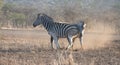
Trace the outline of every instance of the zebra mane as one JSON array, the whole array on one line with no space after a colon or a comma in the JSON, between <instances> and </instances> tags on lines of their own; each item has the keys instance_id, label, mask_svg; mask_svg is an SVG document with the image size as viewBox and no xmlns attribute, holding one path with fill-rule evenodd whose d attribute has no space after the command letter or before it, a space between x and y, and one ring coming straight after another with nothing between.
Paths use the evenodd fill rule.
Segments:
<instances>
[{"instance_id":1,"label":"zebra mane","mask_svg":"<svg viewBox=\"0 0 120 65\"><path fill-rule=\"evenodd\" d=\"M41 16L47 20L51 21L49 22L54 22L53 18L43 13L39 13L38 16Z\"/></svg>"}]
</instances>

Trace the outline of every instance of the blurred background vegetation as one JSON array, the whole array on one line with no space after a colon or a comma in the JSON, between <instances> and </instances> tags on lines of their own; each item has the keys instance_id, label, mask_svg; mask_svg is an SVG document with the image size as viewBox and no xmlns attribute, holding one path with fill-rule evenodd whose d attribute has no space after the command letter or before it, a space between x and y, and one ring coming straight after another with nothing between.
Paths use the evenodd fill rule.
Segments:
<instances>
[{"instance_id":1,"label":"blurred background vegetation","mask_svg":"<svg viewBox=\"0 0 120 65\"><path fill-rule=\"evenodd\" d=\"M62 22L75 23L80 21L81 20L85 21L87 24L87 29L91 30L98 29L97 31L104 31L108 29L107 27L110 27L110 29L115 29L115 32L120 33L120 0L0 0L0 28L32 28L32 24L36 18L36 15L39 13L44 13L50 16L57 22Z\"/></svg>"}]
</instances>

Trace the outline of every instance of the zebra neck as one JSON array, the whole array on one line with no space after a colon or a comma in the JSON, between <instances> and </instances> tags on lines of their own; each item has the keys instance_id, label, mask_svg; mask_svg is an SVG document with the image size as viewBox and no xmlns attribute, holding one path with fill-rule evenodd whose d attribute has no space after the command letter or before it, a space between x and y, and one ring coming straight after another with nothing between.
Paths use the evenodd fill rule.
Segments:
<instances>
[{"instance_id":1,"label":"zebra neck","mask_svg":"<svg viewBox=\"0 0 120 65\"><path fill-rule=\"evenodd\" d=\"M47 22L43 22L43 25L46 30L49 31L52 25L51 23Z\"/></svg>"}]
</instances>

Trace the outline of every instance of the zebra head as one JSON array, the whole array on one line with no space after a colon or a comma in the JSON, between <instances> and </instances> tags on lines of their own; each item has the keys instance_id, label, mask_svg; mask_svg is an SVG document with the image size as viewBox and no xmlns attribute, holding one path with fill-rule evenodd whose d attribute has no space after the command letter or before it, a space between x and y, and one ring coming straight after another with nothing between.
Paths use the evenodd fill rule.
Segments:
<instances>
[{"instance_id":1,"label":"zebra head","mask_svg":"<svg viewBox=\"0 0 120 65\"><path fill-rule=\"evenodd\" d=\"M41 14L39 14L38 13L37 18L33 24L33 27L35 27L41 24L42 23L41 20Z\"/></svg>"},{"instance_id":2,"label":"zebra head","mask_svg":"<svg viewBox=\"0 0 120 65\"><path fill-rule=\"evenodd\" d=\"M33 27L35 27L41 24L43 24L43 22L53 22L53 19L45 14L41 13L40 12L37 16L37 18L33 24Z\"/></svg>"}]
</instances>

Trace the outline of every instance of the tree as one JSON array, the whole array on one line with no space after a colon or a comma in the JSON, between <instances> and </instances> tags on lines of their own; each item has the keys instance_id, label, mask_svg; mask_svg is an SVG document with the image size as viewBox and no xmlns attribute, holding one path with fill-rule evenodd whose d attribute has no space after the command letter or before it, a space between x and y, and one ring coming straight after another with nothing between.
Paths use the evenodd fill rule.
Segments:
<instances>
[{"instance_id":1,"label":"tree","mask_svg":"<svg viewBox=\"0 0 120 65\"><path fill-rule=\"evenodd\" d=\"M25 20L26 16L24 14L20 13L11 13L8 17L11 21L12 19L12 23L14 27L23 27L25 24Z\"/></svg>"},{"instance_id":2,"label":"tree","mask_svg":"<svg viewBox=\"0 0 120 65\"><path fill-rule=\"evenodd\" d=\"M2 7L2 10L4 14L5 15L10 12L13 12L13 8L15 5L16 4L7 3L3 5L5 6Z\"/></svg>"},{"instance_id":3,"label":"tree","mask_svg":"<svg viewBox=\"0 0 120 65\"><path fill-rule=\"evenodd\" d=\"M0 0L0 10L3 6L4 1L2 0Z\"/></svg>"},{"instance_id":4,"label":"tree","mask_svg":"<svg viewBox=\"0 0 120 65\"><path fill-rule=\"evenodd\" d=\"M1 9L3 6L4 1L2 0L0 0L0 19L1 21L2 17L1 13L2 13ZM0 21L0 28L2 26L2 22Z\"/></svg>"}]
</instances>

